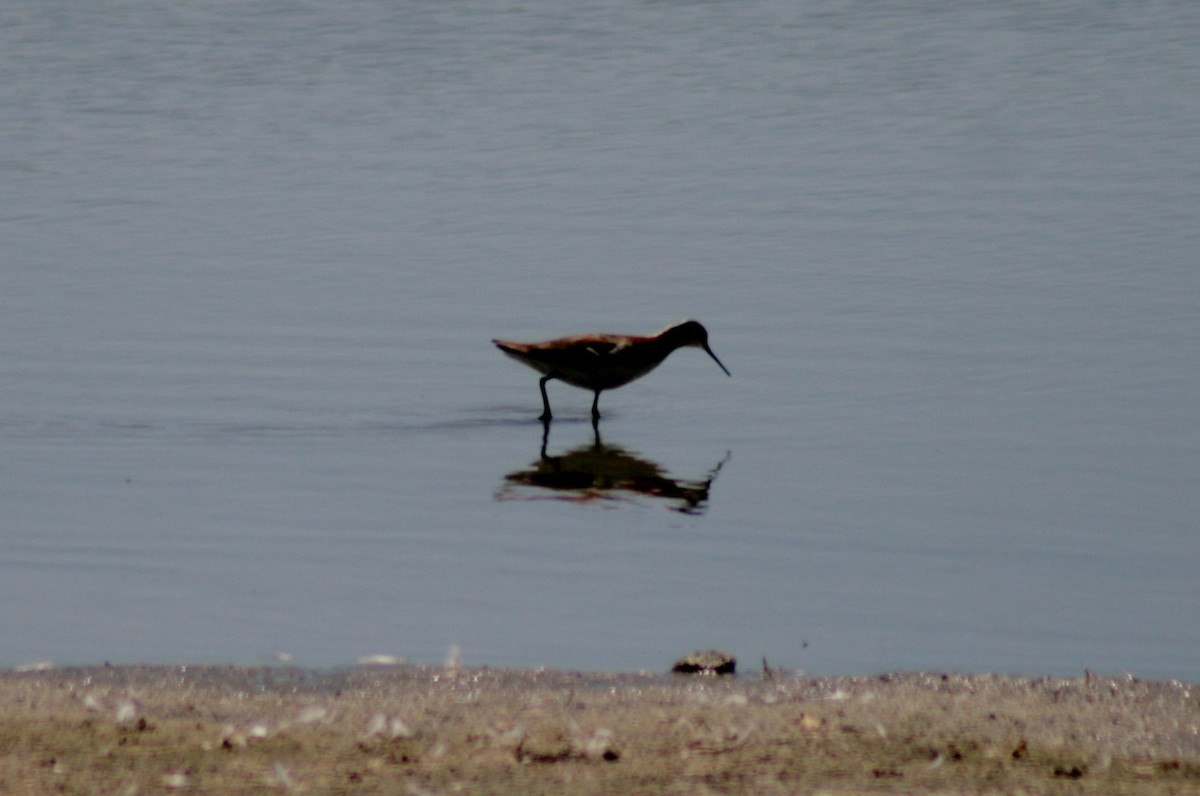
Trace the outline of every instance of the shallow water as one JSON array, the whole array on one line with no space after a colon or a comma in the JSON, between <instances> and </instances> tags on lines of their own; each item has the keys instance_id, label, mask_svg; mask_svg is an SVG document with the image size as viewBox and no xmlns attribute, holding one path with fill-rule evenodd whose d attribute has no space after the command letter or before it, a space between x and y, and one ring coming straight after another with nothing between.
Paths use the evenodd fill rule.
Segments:
<instances>
[{"instance_id":1,"label":"shallow water","mask_svg":"<svg viewBox=\"0 0 1200 796\"><path fill-rule=\"evenodd\" d=\"M435 662L457 644L466 663L663 670L678 653L705 646L825 674L914 668L1072 674L1084 669L1197 679L1199 376L1198 276L1200 13L1187 3L926 8L770 1L735 4L353 4L332 9L287 2L60 8L20 2L0 13L0 234L5 242L0 281L0 579L2 663L254 661L285 651L304 665L334 665L380 651ZM574 463L568 482L547 480L536 375L498 354L489 338L536 339L589 330L648 333L687 316L701 319L732 379L699 351L681 350L648 378L603 396L598 458L586 392L551 382L555 412L545 453ZM613 472L649 475L652 495Z\"/></svg>"}]
</instances>

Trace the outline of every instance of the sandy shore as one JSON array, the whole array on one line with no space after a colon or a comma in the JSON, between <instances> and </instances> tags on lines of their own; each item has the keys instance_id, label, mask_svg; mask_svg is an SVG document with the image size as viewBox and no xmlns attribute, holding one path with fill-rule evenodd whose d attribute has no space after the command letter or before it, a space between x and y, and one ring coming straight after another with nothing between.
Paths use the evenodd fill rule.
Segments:
<instances>
[{"instance_id":1,"label":"sandy shore","mask_svg":"<svg viewBox=\"0 0 1200 796\"><path fill-rule=\"evenodd\" d=\"M497 793L528 794L885 793L1200 794L1200 686L1096 676L1067 679L912 674L818 679L779 672L730 678L396 666L320 672L295 668L187 667L100 667L0 673L0 793L83 793L137 794L173 791L232 794L271 792L382 794Z\"/></svg>"}]
</instances>

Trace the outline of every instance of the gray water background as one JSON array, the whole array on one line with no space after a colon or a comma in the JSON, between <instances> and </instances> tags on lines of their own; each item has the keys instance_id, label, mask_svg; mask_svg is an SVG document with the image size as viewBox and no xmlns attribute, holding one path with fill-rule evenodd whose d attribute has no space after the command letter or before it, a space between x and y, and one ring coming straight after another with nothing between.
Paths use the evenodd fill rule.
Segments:
<instances>
[{"instance_id":1,"label":"gray water background","mask_svg":"<svg viewBox=\"0 0 1200 796\"><path fill-rule=\"evenodd\" d=\"M1177 2L1054 3L714 2L38 2L5 3L0 23L0 662L263 662L284 651L302 665L339 665L376 652L438 662L454 644L467 664L663 670L677 654L705 646L820 673L917 669L1072 674L1088 669L1200 680L1200 372L1200 4ZM539 339L588 330L648 333L689 316L703 321L732 379L696 350L682 350L646 379L603 396L602 440L686 482L716 476L696 512L642 493L544 490L505 478L536 466L542 441L536 374L499 355L489 338ZM590 394L553 382L549 456L588 449Z\"/></svg>"}]
</instances>

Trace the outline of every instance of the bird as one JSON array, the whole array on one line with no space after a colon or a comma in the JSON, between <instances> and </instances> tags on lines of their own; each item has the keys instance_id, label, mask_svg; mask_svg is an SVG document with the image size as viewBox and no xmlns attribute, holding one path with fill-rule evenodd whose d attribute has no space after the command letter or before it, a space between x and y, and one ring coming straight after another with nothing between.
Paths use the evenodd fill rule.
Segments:
<instances>
[{"instance_id":1,"label":"bird","mask_svg":"<svg viewBox=\"0 0 1200 796\"><path fill-rule=\"evenodd\" d=\"M710 348L706 329L696 320L688 320L649 336L639 336L620 334L584 334L559 338L543 342L529 343L496 339L492 341L503 353L543 374L539 382L544 410L539 419L547 422L553 418L546 391L546 382L554 378L594 392L592 411L593 422L599 419L598 401L601 391L617 388L646 375L664 361L666 357L679 348L689 346L701 348L713 358L728 377L732 375Z\"/></svg>"}]
</instances>

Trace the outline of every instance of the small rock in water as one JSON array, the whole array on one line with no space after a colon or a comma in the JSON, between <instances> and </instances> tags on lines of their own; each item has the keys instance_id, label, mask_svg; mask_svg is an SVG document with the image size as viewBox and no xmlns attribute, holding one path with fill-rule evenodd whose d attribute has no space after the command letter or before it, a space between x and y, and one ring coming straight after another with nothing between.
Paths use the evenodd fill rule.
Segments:
<instances>
[{"instance_id":1,"label":"small rock in water","mask_svg":"<svg viewBox=\"0 0 1200 796\"><path fill-rule=\"evenodd\" d=\"M55 668L54 662L49 661L39 661L15 666L14 671L18 673L37 672L42 672L49 671Z\"/></svg>"},{"instance_id":2,"label":"small rock in water","mask_svg":"<svg viewBox=\"0 0 1200 796\"><path fill-rule=\"evenodd\" d=\"M376 666L380 667L401 665L404 661L402 657L386 654L374 654L357 658L356 665L369 667Z\"/></svg>"},{"instance_id":3,"label":"small rock in water","mask_svg":"<svg viewBox=\"0 0 1200 796\"><path fill-rule=\"evenodd\" d=\"M672 672L686 674L721 675L734 675L736 668L736 659L730 654L716 650L709 650L695 652L684 656L677 660L672 668Z\"/></svg>"}]
</instances>

